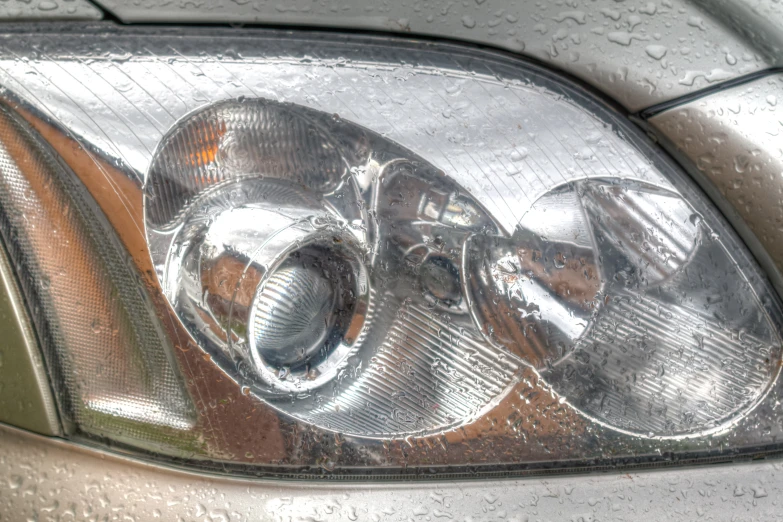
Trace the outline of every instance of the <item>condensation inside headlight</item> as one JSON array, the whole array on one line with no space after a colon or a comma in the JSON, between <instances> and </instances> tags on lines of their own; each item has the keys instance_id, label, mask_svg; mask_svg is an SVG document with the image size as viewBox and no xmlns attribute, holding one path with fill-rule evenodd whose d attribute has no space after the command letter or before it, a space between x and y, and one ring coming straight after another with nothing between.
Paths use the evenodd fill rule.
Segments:
<instances>
[{"instance_id":1,"label":"condensation inside headlight","mask_svg":"<svg viewBox=\"0 0 783 522\"><path fill-rule=\"evenodd\" d=\"M52 61L0 63L0 76L24 109L25 118L67 159L72 156L46 132L70 132L91 160L70 165L119 233L146 285L196 413L191 424L178 427L191 435L190 457L266 467L319 466L330 471L458 466L575 465L607 459L659 459L672 454L693 457L774 445L783 432L775 408L780 395L781 319L778 300L733 232L676 167L623 118L585 92L529 65L477 51L368 44L317 39L318 55L299 60L305 41L275 37L264 51L250 39L223 39L242 59L203 59L211 41L192 36L175 45L165 36L145 35L144 51L133 35L115 36L132 58L118 62L99 55L87 66ZM88 94L68 79L75 68L96 82ZM135 230L123 229L122 212L144 217ZM65 51L89 44L74 36L59 43ZM122 89L105 83L122 73ZM84 421L83 433L103 432ZM118 197L130 211L107 204ZM58 351L80 353L78 342ZM96 179L110 180L111 194Z\"/></svg>"}]
</instances>

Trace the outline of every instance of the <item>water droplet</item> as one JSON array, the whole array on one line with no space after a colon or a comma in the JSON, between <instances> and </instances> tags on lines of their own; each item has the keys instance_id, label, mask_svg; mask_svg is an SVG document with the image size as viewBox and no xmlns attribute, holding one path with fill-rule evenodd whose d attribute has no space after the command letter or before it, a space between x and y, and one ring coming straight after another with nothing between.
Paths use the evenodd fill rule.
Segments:
<instances>
[{"instance_id":1,"label":"water droplet","mask_svg":"<svg viewBox=\"0 0 783 522\"><path fill-rule=\"evenodd\" d=\"M604 8L600 9L601 14L615 21L619 21L621 15L619 11L608 8Z\"/></svg>"},{"instance_id":2,"label":"water droplet","mask_svg":"<svg viewBox=\"0 0 783 522\"><path fill-rule=\"evenodd\" d=\"M708 73L701 71L687 71L684 77L678 81L682 85L692 86L698 78L703 77L709 84L717 81L721 81L733 78L734 74L719 68L715 68Z\"/></svg>"},{"instance_id":3,"label":"water droplet","mask_svg":"<svg viewBox=\"0 0 783 522\"><path fill-rule=\"evenodd\" d=\"M17 475L12 475L8 482L9 488L13 490L13 489L17 489L20 488L23 483L23 479L21 476Z\"/></svg>"},{"instance_id":4,"label":"water droplet","mask_svg":"<svg viewBox=\"0 0 783 522\"><path fill-rule=\"evenodd\" d=\"M484 497L484 500L489 504L494 504L499 498L499 496L491 493L487 493Z\"/></svg>"},{"instance_id":5,"label":"water droplet","mask_svg":"<svg viewBox=\"0 0 783 522\"><path fill-rule=\"evenodd\" d=\"M101 332L103 327L99 319L95 318L91 323L91 329L93 333L97 334Z\"/></svg>"},{"instance_id":6,"label":"water droplet","mask_svg":"<svg viewBox=\"0 0 783 522\"><path fill-rule=\"evenodd\" d=\"M710 70L710 73L705 76L706 80L711 83L713 82L722 81L730 79L734 77L734 73L718 68Z\"/></svg>"},{"instance_id":7,"label":"water droplet","mask_svg":"<svg viewBox=\"0 0 783 522\"><path fill-rule=\"evenodd\" d=\"M538 33L542 35L546 34L548 31L548 29L546 25L539 23L534 26L533 30Z\"/></svg>"},{"instance_id":8,"label":"water droplet","mask_svg":"<svg viewBox=\"0 0 783 522\"><path fill-rule=\"evenodd\" d=\"M658 60L662 59L666 55L668 50L665 46L659 45L650 45L645 48L646 53L651 57Z\"/></svg>"},{"instance_id":9,"label":"water droplet","mask_svg":"<svg viewBox=\"0 0 783 522\"><path fill-rule=\"evenodd\" d=\"M645 6L639 8L638 11L643 14L652 15L656 14L657 8L656 4L652 2L648 2Z\"/></svg>"},{"instance_id":10,"label":"water droplet","mask_svg":"<svg viewBox=\"0 0 783 522\"><path fill-rule=\"evenodd\" d=\"M750 163L750 159L747 155L743 154L737 154L734 159L734 168L736 172L740 173L744 173L747 169Z\"/></svg>"},{"instance_id":11,"label":"water droplet","mask_svg":"<svg viewBox=\"0 0 783 522\"><path fill-rule=\"evenodd\" d=\"M725 57L727 64L731 65L735 65L737 63L737 59L732 54L727 52L725 56Z\"/></svg>"},{"instance_id":12,"label":"water droplet","mask_svg":"<svg viewBox=\"0 0 783 522\"><path fill-rule=\"evenodd\" d=\"M562 22L568 19L572 20L581 25L586 23L586 16L584 12L575 10L573 11L566 11L562 12L557 16L553 19L558 22Z\"/></svg>"},{"instance_id":13,"label":"water droplet","mask_svg":"<svg viewBox=\"0 0 783 522\"><path fill-rule=\"evenodd\" d=\"M59 7L57 3L51 0L42 0L38 5L38 9L42 11L51 11L55 10Z\"/></svg>"},{"instance_id":14,"label":"water droplet","mask_svg":"<svg viewBox=\"0 0 783 522\"><path fill-rule=\"evenodd\" d=\"M462 17L462 24L467 28L474 28L476 24L475 20L470 16L466 15Z\"/></svg>"},{"instance_id":15,"label":"water droplet","mask_svg":"<svg viewBox=\"0 0 783 522\"><path fill-rule=\"evenodd\" d=\"M695 16L690 16L687 21L687 25L692 26L690 27L695 27L703 31L706 31L706 27L704 21L701 17Z\"/></svg>"},{"instance_id":16,"label":"water droplet","mask_svg":"<svg viewBox=\"0 0 783 522\"><path fill-rule=\"evenodd\" d=\"M511 152L509 156L512 161L516 162L524 160L529 154L529 151L523 147L519 147Z\"/></svg>"},{"instance_id":17,"label":"water droplet","mask_svg":"<svg viewBox=\"0 0 783 522\"><path fill-rule=\"evenodd\" d=\"M629 46L632 40L636 39L639 40L648 40L648 37L643 35L621 31L611 32L607 34L607 38L610 42L625 46Z\"/></svg>"}]
</instances>

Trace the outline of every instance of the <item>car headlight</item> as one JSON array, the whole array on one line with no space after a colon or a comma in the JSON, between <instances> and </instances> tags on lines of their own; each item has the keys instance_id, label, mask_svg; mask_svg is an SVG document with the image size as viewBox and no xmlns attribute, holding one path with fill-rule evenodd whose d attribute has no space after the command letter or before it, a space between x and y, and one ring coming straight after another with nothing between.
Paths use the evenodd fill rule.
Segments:
<instances>
[{"instance_id":1,"label":"car headlight","mask_svg":"<svg viewBox=\"0 0 783 522\"><path fill-rule=\"evenodd\" d=\"M70 436L105 440L154 453L292 475L318 466L335 473L427 473L592 465L614 457L638 462L754 451L774 444L782 429L773 411L780 395L781 319L778 299L732 230L679 169L620 114L584 90L531 64L476 50L366 38L169 34L113 30L83 35L18 35L0 55L0 82L7 88L0 123L0 229L33 316Z\"/></svg>"}]
</instances>

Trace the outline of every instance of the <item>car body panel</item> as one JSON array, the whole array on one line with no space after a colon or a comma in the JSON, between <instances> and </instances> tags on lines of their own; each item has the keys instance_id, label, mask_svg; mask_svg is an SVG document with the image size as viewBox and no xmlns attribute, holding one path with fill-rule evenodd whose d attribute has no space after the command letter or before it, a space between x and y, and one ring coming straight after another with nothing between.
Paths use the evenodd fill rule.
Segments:
<instances>
[{"instance_id":1,"label":"car body panel","mask_svg":"<svg viewBox=\"0 0 783 522\"><path fill-rule=\"evenodd\" d=\"M59 423L54 400L40 350L21 295L16 285L14 274L4 249L0 247L0 422L11 424L22 428L46 435L56 435L60 434Z\"/></svg>"},{"instance_id":2,"label":"car body panel","mask_svg":"<svg viewBox=\"0 0 783 522\"><path fill-rule=\"evenodd\" d=\"M777 500L783 492L783 473L780 462L751 462L676 470L555 476L533 479L385 483L367 484L331 481L299 482L250 480L182 471L30 434L11 428L0 426L0 484L7 485L0 499L0 516L4 520L23 520L32 518L110 520L190 520L235 521L258 520L293 521L415 521L464 520L472 522L558 520L591 521L663 520L672 517L677 520L783 520Z\"/></svg>"},{"instance_id":3,"label":"car body panel","mask_svg":"<svg viewBox=\"0 0 783 522\"><path fill-rule=\"evenodd\" d=\"M197 3L162 0L97 0L100 5L126 23L148 22L183 23L227 23L308 26L356 31L374 31L460 40L494 47L533 58L573 75L596 87L633 112L754 72L781 65L780 25L774 24L783 20L779 4L763 3L763 8L749 1L712 3L705 0L667 0L652 2L618 2L614 0L575 0L560 2L489 0L413 2L387 2L383 0L349 0L338 3L303 0L284 2L268 2L260 0L205 0Z\"/></svg>"},{"instance_id":4,"label":"car body panel","mask_svg":"<svg viewBox=\"0 0 783 522\"><path fill-rule=\"evenodd\" d=\"M8 0L0 4L0 22L37 20L38 21L62 20L75 21L91 21L103 19L103 12L88 0Z\"/></svg>"},{"instance_id":5,"label":"car body panel","mask_svg":"<svg viewBox=\"0 0 783 522\"><path fill-rule=\"evenodd\" d=\"M691 165L692 175L712 197L741 234L767 272L780 294L783 290L780 275L783 269L783 156L783 74L773 74L724 90L719 91L667 110L648 118L647 123L665 138L664 142L685 166ZM745 226L752 235L742 233Z\"/></svg>"}]
</instances>

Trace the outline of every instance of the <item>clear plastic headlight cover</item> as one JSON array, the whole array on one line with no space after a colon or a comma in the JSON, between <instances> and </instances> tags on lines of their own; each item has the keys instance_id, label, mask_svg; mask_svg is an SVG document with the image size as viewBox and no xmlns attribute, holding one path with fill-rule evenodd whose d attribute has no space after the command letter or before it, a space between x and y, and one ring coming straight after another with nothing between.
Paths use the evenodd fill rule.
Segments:
<instances>
[{"instance_id":1,"label":"clear plastic headlight cover","mask_svg":"<svg viewBox=\"0 0 783 522\"><path fill-rule=\"evenodd\" d=\"M42 331L63 333L45 337L46 352L73 436L102 437L148 451L203 461L252 465L256 472L291 474L317 468L340 474L454 473L643 463L774 451L783 428L779 416L781 346L779 301L743 246L710 204L663 154L620 115L587 92L530 64L475 50L374 39L214 32L209 37L112 30L108 33L47 36L17 34L0 46L0 77L12 127L38 145L35 154L55 158L31 175L3 133L3 235ZM56 180L68 189L48 197L90 202L69 227L86 230L91 245L52 247L62 236L18 215L46 215L46 198L17 197L19 182L36 174ZM77 277L122 290L90 293L86 310L114 309L97 323L114 334L109 366L98 355L106 343L68 332L87 332L95 317L67 311ZM76 250L111 276L106 279L70 270L51 299L31 281L57 269ZM35 181L29 190L46 195L47 183ZM114 379L135 394L115 394ZM69 378L101 370L95 380Z\"/></svg>"}]
</instances>

